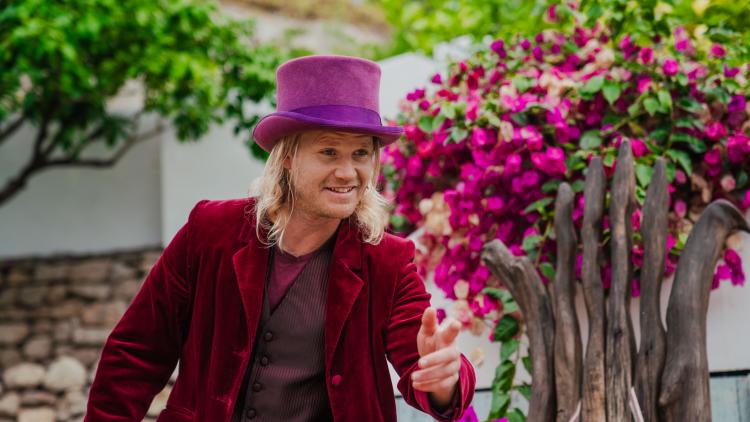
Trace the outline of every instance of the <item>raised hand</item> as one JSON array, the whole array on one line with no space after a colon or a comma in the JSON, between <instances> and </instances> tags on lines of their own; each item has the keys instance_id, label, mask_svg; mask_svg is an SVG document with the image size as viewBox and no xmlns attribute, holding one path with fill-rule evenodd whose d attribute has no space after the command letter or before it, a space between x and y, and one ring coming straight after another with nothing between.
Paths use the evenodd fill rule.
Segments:
<instances>
[{"instance_id":1,"label":"raised hand","mask_svg":"<svg viewBox=\"0 0 750 422\"><path fill-rule=\"evenodd\" d=\"M422 317L422 323L417 338L417 344L420 357L418 364L420 369L412 373L412 385L415 389L429 393L432 403L439 407L445 407L449 405L457 387L459 378L459 372L461 364L460 353L455 345L455 341L461 329L460 323L452 318L448 318L438 325L436 310L430 307L425 310Z\"/></svg>"}]
</instances>

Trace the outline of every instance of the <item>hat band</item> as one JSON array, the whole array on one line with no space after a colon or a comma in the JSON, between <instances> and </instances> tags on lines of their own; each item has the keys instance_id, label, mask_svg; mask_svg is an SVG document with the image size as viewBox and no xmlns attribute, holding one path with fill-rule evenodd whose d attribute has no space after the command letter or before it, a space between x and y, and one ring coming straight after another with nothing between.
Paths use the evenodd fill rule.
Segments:
<instances>
[{"instance_id":1,"label":"hat band","mask_svg":"<svg viewBox=\"0 0 750 422\"><path fill-rule=\"evenodd\" d=\"M289 110L292 112L306 115L312 117L329 120L333 120L372 125L381 125L381 119L379 114L373 110L362 107L343 105L315 105Z\"/></svg>"}]
</instances>

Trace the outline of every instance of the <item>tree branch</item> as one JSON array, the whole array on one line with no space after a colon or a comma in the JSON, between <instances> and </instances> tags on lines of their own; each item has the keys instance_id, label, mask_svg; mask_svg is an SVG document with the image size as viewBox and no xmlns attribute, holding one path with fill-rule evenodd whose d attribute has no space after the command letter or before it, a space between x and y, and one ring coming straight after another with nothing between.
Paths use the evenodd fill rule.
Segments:
<instances>
[{"instance_id":1,"label":"tree branch","mask_svg":"<svg viewBox=\"0 0 750 422\"><path fill-rule=\"evenodd\" d=\"M0 131L0 145L8 139L10 138L10 136L18 130L26 120L26 115L22 115L17 119L11 123Z\"/></svg>"},{"instance_id":2,"label":"tree branch","mask_svg":"<svg viewBox=\"0 0 750 422\"><path fill-rule=\"evenodd\" d=\"M87 136L76 149L63 158L49 159L57 144L51 143L43 148L44 141L47 137L49 126L49 120L45 118L42 122L34 142L33 153L27 164L20 170L18 174L7 182L0 191L0 205L21 191L25 186L29 178L34 174L46 168L57 167L85 167L104 168L113 166L136 144L150 139L160 134L163 130L162 124L158 123L153 130L140 134L131 134L114 154L107 159L86 159L82 160L77 158L78 153L93 140L101 135L102 127L97 128ZM137 131L137 120L135 127ZM135 116L140 116L140 112Z\"/></svg>"},{"instance_id":3,"label":"tree branch","mask_svg":"<svg viewBox=\"0 0 750 422\"><path fill-rule=\"evenodd\" d=\"M62 166L75 167L90 167L101 168L110 167L117 163L134 145L148 140L156 136L162 132L162 127L158 126L151 131L138 135L131 135L117 151L109 159L79 159L72 153L66 158L50 160L45 163L45 167L58 167Z\"/></svg>"}]
</instances>

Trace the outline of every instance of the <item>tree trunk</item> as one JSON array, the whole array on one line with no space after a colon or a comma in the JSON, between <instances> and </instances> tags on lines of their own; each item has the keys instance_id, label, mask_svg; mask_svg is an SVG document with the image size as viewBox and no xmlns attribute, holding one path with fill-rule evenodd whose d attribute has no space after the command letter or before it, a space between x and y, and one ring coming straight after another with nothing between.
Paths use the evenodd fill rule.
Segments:
<instances>
[{"instance_id":1,"label":"tree trunk","mask_svg":"<svg viewBox=\"0 0 750 422\"><path fill-rule=\"evenodd\" d=\"M586 422L595 422L606 421L605 366L605 316L604 291L601 282L599 259L600 251L601 222L604 210L604 200L606 185L606 180L602 165L601 157L593 157L589 165L585 181L584 196L585 200L583 222L581 230L583 246L583 258L581 274L588 318L589 329L583 374L581 421Z\"/></svg>"},{"instance_id":2,"label":"tree trunk","mask_svg":"<svg viewBox=\"0 0 750 422\"><path fill-rule=\"evenodd\" d=\"M636 363L635 384L637 396L645 422L659 422L657 403L665 355L665 331L661 320L660 301L660 290L664 272L666 255L666 242L668 227L668 212L669 196L667 188L668 184L665 172L665 161L661 158L656 161L653 175L649 185L643 211L641 229L644 247L644 257L640 280L640 325L641 339Z\"/></svg>"},{"instance_id":3,"label":"tree trunk","mask_svg":"<svg viewBox=\"0 0 750 422\"><path fill-rule=\"evenodd\" d=\"M549 297L545 288L535 269L528 258L514 256L502 242L496 239L484 245L482 253L482 259L491 272L501 280L518 304L526 324L532 365L532 384L528 418L528 422L548 422L554 420L556 407L553 358L554 336L554 318Z\"/></svg>"},{"instance_id":4,"label":"tree trunk","mask_svg":"<svg viewBox=\"0 0 750 422\"><path fill-rule=\"evenodd\" d=\"M605 364L607 400L607 421L624 422L630 420L630 411L628 405L628 399L632 383L634 349L631 319L629 315L630 285L632 279L631 256L632 230L631 217L633 210L635 181L632 154L630 144L626 139L620 144L611 192L609 220L611 235L612 282L609 292L607 307L607 318Z\"/></svg>"},{"instance_id":5,"label":"tree trunk","mask_svg":"<svg viewBox=\"0 0 750 422\"><path fill-rule=\"evenodd\" d=\"M574 195L570 187L566 182L559 185L555 207L554 225L556 237L557 257L554 296L555 303L554 310L555 325L554 346L554 361L557 410L555 419L559 422L568 422L575 411L580 399L581 379L581 341L577 317L574 306L575 286L575 261L577 240L572 218Z\"/></svg>"},{"instance_id":6,"label":"tree trunk","mask_svg":"<svg viewBox=\"0 0 750 422\"><path fill-rule=\"evenodd\" d=\"M729 201L717 200L706 208L694 226L680 257L667 309L666 361L661 381L662 388L659 401L666 422L694 420L694 421L711 421L708 365L706 351L706 319L709 295L715 267L726 238L733 231L739 229L750 233L750 228L741 213Z\"/></svg>"}]
</instances>

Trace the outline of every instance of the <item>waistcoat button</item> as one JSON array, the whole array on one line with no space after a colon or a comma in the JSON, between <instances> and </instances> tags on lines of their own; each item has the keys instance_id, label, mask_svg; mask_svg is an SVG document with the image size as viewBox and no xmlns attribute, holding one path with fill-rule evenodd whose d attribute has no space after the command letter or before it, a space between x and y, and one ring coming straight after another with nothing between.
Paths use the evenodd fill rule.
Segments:
<instances>
[{"instance_id":1,"label":"waistcoat button","mask_svg":"<svg viewBox=\"0 0 750 422\"><path fill-rule=\"evenodd\" d=\"M265 334L264 332L264 337L263 337L265 341L271 341L273 338L274 337L272 332L268 331Z\"/></svg>"},{"instance_id":2,"label":"waistcoat button","mask_svg":"<svg viewBox=\"0 0 750 422\"><path fill-rule=\"evenodd\" d=\"M252 419L256 417L257 413L255 409L251 408L246 411L246 415L248 419Z\"/></svg>"},{"instance_id":3,"label":"waistcoat button","mask_svg":"<svg viewBox=\"0 0 750 422\"><path fill-rule=\"evenodd\" d=\"M263 356L260 360L260 364L263 366L267 366L269 363L269 358L267 356Z\"/></svg>"},{"instance_id":4,"label":"waistcoat button","mask_svg":"<svg viewBox=\"0 0 750 422\"><path fill-rule=\"evenodd\" d=\"M262 390L262 384L258 383L260 382L255 382L252 386L253 391L258 392Z\"/></svg>"},{"instance_id":5,"label":"waistcoat button","mask_svg":"<svg viewBox=\"0 0 750 422\"><path fill-rule=\"evenodd\" d=\"M333 375L331 379L331 383L333 387L336 387L340 385L342 381L342 376L337 374L338 375Z\"/></svg>"}]
</instances>

